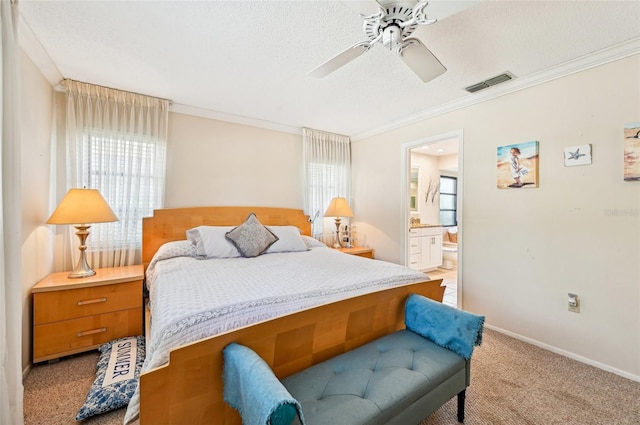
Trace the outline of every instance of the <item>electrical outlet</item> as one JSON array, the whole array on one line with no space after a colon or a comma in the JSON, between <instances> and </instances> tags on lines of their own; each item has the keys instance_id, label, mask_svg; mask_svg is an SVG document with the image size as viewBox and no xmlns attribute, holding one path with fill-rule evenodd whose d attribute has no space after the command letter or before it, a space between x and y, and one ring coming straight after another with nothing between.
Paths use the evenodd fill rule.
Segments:
<instances>
[{"instance_id":1,"label":"electrical outlet","mask_svg":"<svg viewBox=\"0 0 640 425\"><path fill-rule=\"evenodd\" d=\"M579 313L580 311L580 302L578 296L578 295L570 293L568 295L568 311Z\"/></svg>"}]
</instances>

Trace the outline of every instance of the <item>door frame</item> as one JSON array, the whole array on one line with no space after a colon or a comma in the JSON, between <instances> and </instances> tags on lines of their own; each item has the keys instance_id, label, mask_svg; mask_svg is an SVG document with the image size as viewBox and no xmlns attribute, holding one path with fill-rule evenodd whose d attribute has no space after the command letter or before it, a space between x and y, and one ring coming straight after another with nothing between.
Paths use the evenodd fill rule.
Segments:
<instances>
[{"instance_id":1,"label":"door frame","mask_svg":"<svg viewBox=\"0 0 640 425\"><path fill-rule=\"evenodd\" d=\"M463 239L464 229L462 221L463 201L463 190L464 186L463 181L463 149L464 133L462 129L423 138L402 144L401 159L401 172L403 177L401 180L401 211L403 223L401 227L402 231L400 240L401 256L404 260L404 265L408 267L409 261L409 257L408 242L410 226L410 205L409 201L410 193L410 166L411 162L410 157L412 149L423 146L446 140L454 139L458 139L458 168L457 191L459 195L457 198L457 209L458 239L460 246L463 246ZM457 304L459 308L463 308L462 298L462 275L463 259L462 250L459 249L457 255Z\"/></svg>"}]
</instances>

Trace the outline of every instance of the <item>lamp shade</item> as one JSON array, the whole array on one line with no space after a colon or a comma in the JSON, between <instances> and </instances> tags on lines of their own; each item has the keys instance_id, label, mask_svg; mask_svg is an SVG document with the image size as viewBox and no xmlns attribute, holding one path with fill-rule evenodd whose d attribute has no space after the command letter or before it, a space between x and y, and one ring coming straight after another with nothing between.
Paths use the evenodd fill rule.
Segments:
<instances>
[{"instance_id":1,"label":"lamp shade","mask_svg":"<svg viewBox=\"0 0 640 425\"><path fill-rule=\"evenodd\" d=\"M351 210L347 201L344 197L336 197L332 199L332 200L324 215L326 217L354 217L352 210Z\"/></svg>"},{"instance_id":2,"label":"lamp shade","mask_svg":"<svg viewBox=\"0 0 640 425\"><path fill-rule=\"evenodd\" d=\"M82 189L70 189L47 221L47 224L78 224L97 223L118 221L118 218L97 189Z\"/></svg>"}]
</instances>

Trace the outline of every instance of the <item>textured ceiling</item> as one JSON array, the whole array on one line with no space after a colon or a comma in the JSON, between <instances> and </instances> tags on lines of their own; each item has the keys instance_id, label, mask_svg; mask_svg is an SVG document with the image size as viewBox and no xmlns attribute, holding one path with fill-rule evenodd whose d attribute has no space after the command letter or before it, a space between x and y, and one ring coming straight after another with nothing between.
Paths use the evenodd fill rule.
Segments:
<instances>
[{"instance_id":1,"label":"textured ceiling","mask_svg":"<svg viewBox=\"0 0 640 425\"><path fill-rule=\"evenodd\" d=\"M23 24L39 43L59 76L173 100L173 110L185 110L293 129L303 126L353 136L370 133L442 105L479 95L464 92L465 87L507 71L522 79L612 46L640 39L640 1L498 1L460 2L432 1L427 10L441 19L435 24L421 27L414 33L440 60L449 70L443 75L425 85L391 52L378 45L360 57L323 79L313 79L305 74L353 44L365 40L361 18L340 1L59 1L21 0L19 4ZM463 9L449 16L441 17L456 9Z\"/></svg>"}]
</instances>

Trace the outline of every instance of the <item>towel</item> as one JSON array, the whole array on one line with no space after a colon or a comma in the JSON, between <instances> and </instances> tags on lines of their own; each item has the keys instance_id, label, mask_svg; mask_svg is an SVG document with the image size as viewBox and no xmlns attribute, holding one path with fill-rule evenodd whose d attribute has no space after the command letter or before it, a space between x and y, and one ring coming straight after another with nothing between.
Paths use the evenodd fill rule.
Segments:
<instances>
[{"instance_id":1,"label":"towel","mask_svg":"<svg viewBox=\"0 0 640 425\"><path fill-rule=\"evenodd\" d=\"M233 343L224 348L223 389L224 400L241 414L244 425L279 425L304 424L301 407L298 401L294 399L278 379L265 361L249 348L238 344Z\"/></svg>"},{"instance_id":2,"label":"towel","mask_svg":"<svg viewBox=\"0 0 640 425\"><path fill-rule=\"evenodd\" d=\"M467 360L471 358L475 346L479 346L482 341L483 328L485 317L473 314L432 300L417 294L412 294L408 299L405 306L405 324L407 329L430 340L438 345L448 349L460 355Z\"/></svg>"}]
</instances>

